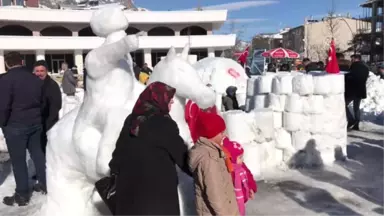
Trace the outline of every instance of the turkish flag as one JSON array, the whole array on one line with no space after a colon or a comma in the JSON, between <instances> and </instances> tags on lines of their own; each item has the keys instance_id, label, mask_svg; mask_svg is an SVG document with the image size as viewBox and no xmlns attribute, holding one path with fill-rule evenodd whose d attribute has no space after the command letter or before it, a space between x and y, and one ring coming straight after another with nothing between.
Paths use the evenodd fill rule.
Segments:
<instances>
[{"instance_id":1,"label":"turkish flag","mask_svg":"<svg viewBox=\"0 0 384 216\"><path fill-rule=\"evenodd\" d=\"M329 73L335 73L335 74L340 72L340 71L338 63L336 56L336 52L334 40L332 39L329 50L328 54L328 58L326 68L326 72Z\"/></svg>"},{"instance_id":2,"label":"turkish flag","mask_svg":"<svg viewBox=\"0 0 384 216\"><path fill-rule=\"evenodd\" d=\"M238 60L240 63L244 64L246 63L249 52L249 45L245 50L245 51L240 54Z\"/></svg>"}]
</instances>

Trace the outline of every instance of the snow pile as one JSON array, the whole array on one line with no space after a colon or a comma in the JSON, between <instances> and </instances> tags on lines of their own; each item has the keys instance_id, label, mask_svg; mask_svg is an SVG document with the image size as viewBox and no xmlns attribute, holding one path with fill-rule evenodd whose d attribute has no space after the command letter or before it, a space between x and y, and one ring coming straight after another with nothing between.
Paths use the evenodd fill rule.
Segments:
<instances>
[{"instance_id":1,"label":"snow pile","mask_svg":"<svg viewBox=\"0 0 384 216\"><path fill-rule=\"evenodd\" d=\"M281 165L304 166L315 166L325 164L330 164L339 156L345 154L347 141L344 93L344 74L329 74L319 73L313 74L285 73L256 76L248 79L247 88L246 112L237 111L227 112L223 114L225 120L227 124L228 135L230 139L242 142L246 150L245 161L250 164L251 171L257 176Z\"/></svg>"},{"instance_id":2,"label":"snow pile","mask_svg":"<svg viewBox=\"0 0 384 216\"><path fill-rule=\"evenodd\" d=\"M367 98L363 100L362 100L360 108L361 110L361 118L363 121L367 121L382 125L384 125L384 79L380 79L380 77L375 75L371 72L370 75L368 79L366 84L367 88Z\"/></svg>"}]
</instances>

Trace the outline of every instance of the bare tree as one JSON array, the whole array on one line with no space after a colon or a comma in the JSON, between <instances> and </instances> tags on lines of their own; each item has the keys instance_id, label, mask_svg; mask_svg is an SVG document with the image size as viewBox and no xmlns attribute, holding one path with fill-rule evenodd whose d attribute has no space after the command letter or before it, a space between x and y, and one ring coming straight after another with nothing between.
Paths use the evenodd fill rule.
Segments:
<instances>
[{"instance_id":1,"label":"bare tree","mask_svg":"<svg viewBox=\"0 0 384 216\"><path fill-rule=\"evenodd\" d=\"M334 38L337 33L339 27L340 21L337 17L336 14L335 4L335 0L331 0L332 5L328 13L326 20L327 25L329 33L330 33L332 39L333 38Z\"/></svg>"},{"instance_id":2,"label":"bare tree","mask_svg":"<svg viewBox=\"0 0 384 216\"><path fill-rule=\"evenodd\" d=\"M223 51L223 57L235 59L235 53L238 52L242 51L243 46L242 45L242 41L241 39L244 33L244 26L240 26L239 28L235 21L231 20L229 26L229 33L232 34L236 34L236 38L235 45L229 49Z\"/></svg>"}]
</instances>

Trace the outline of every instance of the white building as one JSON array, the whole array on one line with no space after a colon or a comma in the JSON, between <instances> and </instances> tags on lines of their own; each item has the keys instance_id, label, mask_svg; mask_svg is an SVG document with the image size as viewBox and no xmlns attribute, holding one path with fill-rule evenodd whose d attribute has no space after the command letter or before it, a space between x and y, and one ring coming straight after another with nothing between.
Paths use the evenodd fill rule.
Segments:
<instances>
[{"instance_id":1,"label":"white building","mask_svg":"<svg viewBox=\"0 0 384 216\"><path fill-rule=\"evenodd\" d=\"M17 51L24 55L26 66L31 68L35 60L46 59L50 72L57 73L62 62L66 62L71 66L76 65L80 73L82 72L84 59L87 53L103 43L104 39L95 36L89 26L92 10L86 10L35 8L14 6L0 6L0 73L5 72L4 59L4 54L11 51ZM172 45L177 49L182 49L188 42L191 47L191 55L197 55L197 59L218 55L223 50L235 44L236 35L213 35L212 31L221 27L227 19L227 10L204 11L125 11L130 24L126 34L134 34L140 31L145 32L145 36L140 37L140 50L130 53L139 66L145 63L152 67L163 57Z\"/></svg>"}]
</instances>

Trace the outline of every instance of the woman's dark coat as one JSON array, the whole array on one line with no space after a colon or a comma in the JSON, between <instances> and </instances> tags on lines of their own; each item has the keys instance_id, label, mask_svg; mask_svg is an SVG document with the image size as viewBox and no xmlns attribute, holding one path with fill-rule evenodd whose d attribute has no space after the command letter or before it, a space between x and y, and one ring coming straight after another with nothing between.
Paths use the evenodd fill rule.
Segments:
<instances>
[{"instance_id":1,"label":"woman's dark coat","mask_svg":"<svg viewBox=\"0 0 384 216\"><path fill-rule=\"evenodd\" d=\"M179 131L175 122L171 119L160 115L151 117L140 125L139 133L137 137L130 135L130 116L126 119L115 149L111 163L111 172L118 172L116 192L116 215L180 215L178 193L177 187L178 183L178 178L175 163L185 172L189 173L187 162L188 149L183 140L179 135Z\"/></svg>"}]
</instances>

